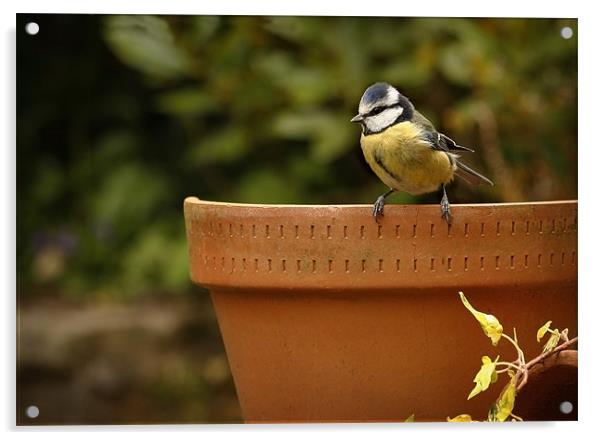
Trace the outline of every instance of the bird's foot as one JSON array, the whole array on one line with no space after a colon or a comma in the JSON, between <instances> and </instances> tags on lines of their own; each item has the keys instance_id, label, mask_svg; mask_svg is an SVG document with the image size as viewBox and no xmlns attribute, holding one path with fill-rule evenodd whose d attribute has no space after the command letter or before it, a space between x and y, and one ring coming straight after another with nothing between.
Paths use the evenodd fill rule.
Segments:
<instances>
[{"instance_id":1,"label":"bird's foot","mask_svg":"<svg viewBox=\"0 0 602 440\"><path fill-rule=\"evenodd\" d=\"M376 221L377 220L379 216L383 216L384 214L385 197L386 196L382 195L377 198L377 199L374 204L372 213Z\"/></svg>"},{"instance_id":2,"label":"bird's foot","mask_svg":"<svg viewBox=\"0 0 602 440\"><path fill-rule=\"evenodd\" d=\"M444 193L443 197L440 204L441 206L442 216L446 221L448 225L451 224L451 214L450 205L446 194Z\"/></svg>"}]
</instances>

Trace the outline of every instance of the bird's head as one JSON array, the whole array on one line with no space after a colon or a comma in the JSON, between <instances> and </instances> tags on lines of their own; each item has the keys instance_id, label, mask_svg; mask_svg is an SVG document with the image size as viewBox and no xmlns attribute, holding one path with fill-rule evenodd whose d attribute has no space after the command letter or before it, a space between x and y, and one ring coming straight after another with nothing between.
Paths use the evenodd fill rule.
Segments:
<instances>
[{"instance_id":1,"label":"bird's head","mask_svg":"<svg viewBox=\"0 0 602 440\"><path fill-rule=\"evenodd\" d=\"M364 135L378 133L395 124L412 118L414 109L410 101L392 86L386 83L380 82L372 85L366 89L360 101L358 108L358 115L351 119L351 122L360 122Z\"/></svg>"}]
</instances>

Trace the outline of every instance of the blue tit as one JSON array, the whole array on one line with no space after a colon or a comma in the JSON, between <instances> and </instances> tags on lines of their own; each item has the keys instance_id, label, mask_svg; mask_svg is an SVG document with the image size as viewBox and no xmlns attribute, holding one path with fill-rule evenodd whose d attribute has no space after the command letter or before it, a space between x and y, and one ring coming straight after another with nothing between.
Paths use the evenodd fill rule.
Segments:
<instances>
[{"instance_id":1,"label":"blue tit","mask_svg":"<svg viewBox=\"0 0 602 440\"><path fill-rule=\"evenodd\" d=\"M474 151L457 144L449 137L437 131L429 120L419 113L408 99L388 83L376 83L367 88L359 103L359 113L350 121L360 123L362 128L360 144L366 161L375 173L391 190L379 196L374 204L373 214L376 219L384 212L385 198L395 191L402 191L415 195L432 192L442 189L443 194L441 202L442 217L451 224L451 214L445 186L453 180L456 175L469 183L477 185L484 183L493 185L492 181L462 163L455 151Z\"/></svg>"}]
</instances>

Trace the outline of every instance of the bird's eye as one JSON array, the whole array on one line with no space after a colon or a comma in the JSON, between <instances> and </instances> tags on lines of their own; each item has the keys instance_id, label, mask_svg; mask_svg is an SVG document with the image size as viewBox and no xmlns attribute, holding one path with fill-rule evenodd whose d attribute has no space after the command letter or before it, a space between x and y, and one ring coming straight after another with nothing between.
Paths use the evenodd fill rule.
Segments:
<instances>
[{"instance_id":1,"label":"bird's eye","mask_svg":"<svg viewBox=\"0 0 602 440\"><path fill-rule=\"evenodd\" d=\"M385 107L379 106L374 108L369 112L370 117L377 114L381 112L385 109Z\"/></svg>"}]
</instances>

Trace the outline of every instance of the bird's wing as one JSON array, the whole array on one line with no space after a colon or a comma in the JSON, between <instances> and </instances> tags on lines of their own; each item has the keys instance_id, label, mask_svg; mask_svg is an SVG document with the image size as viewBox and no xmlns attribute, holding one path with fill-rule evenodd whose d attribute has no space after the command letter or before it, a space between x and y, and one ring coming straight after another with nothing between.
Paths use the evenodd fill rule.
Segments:
<instances>
[{"instance_id":1,"label":"bird's wing","mask_svg":"<svg viewBox=\"0 0 602 440\"><path fill-rule=\"evenodd\" d=\"M449 150L459 150L463 151L474 152L475 151L471 149L457 144L454 140L443 134L437 132L437 140L439 145L443 144L443 146Z\"/></svg>"},{"instance_id":2,"label":"bird's wing","mask_svg":"<svg viewBox=\"0 0 602 440\"><path fill-rule=\"evenodd\" d=\"M464 151L475 152L472 149L456 144L456 142L447 136L437 131L429 120L416 110L414 109L413 122L420 126L425 134L425 136L433 149L449 152L459 150Z\"/></svg>"},{"instance_id":3,"label":"bird's wing","mask_svg":"<svg viewBox=\"0 0 602 440\"><path fill-rule=\"evenodd\" d=\"M470 168L458 160L458 156L451 152L460 150L465 151L474 152L474 150L456 144L456 142L447 136L437 131L429 120L417 111L415 109L413 118L413 122L420 126L423 131L424 135L433 149L446 152L452 164L456 163L456 174L469 183L477 185L484 183L494 186L494 184L491 180Z\"/></svg>"}]
</instances>

